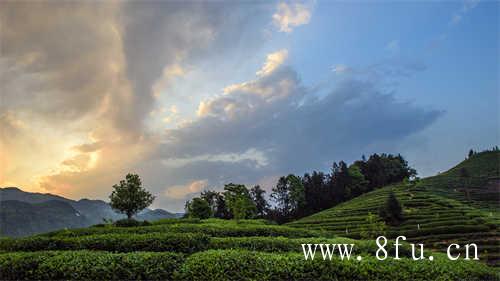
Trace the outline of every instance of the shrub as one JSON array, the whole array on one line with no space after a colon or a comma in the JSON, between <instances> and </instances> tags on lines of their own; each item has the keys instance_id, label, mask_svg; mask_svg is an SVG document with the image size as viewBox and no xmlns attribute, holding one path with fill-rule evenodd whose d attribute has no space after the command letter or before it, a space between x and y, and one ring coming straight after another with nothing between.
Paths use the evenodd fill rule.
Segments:
<instances>
[{"instance_id":1,"label":"shrub","mask_svg":"<svg viewBox=\"0 0 500 281\"><path fill-rule=\"evenodd\" d=\"M348 238L338 237L340 238L297 238L275 237L226 237L222 238L216 237L210 238L209 249L240 249L256 251L271 252L291 252L302 253L302 244L355 244L352 251L354 254L367 253L373 255L378 249L375 240L355 240ZM403 241L399 241L403 244L399 246L399 253L401 257L411 257L411 246ZM389 243L386 247L391 256L395 256L395 249L393 243ZM430 253L429 251L425 250L426 255Z\"/></svg>"},{"instance_id":2,"label":"shrub","mask_svg":"<svg viewBox=\"0 0 500 281\"><path fill-rule=\"evenodd\" d=\"M151 253L143 252L139 253L117 254L103 252L81 251L68 251L66 252L46 252L28 253L24 252L0 254L0 280L61 280L65 279L78 280L171 280L173 272L180 266L183 260L183 255L172 253Z\"/></svg>"},{"instance_id":3,"label":"shrub","mask_svg":"<svg viewBox=\"0 0 500 281\"><path fill-rule=\"evenodd\" d=\"M433 261L415 261L407 259L395 260L389 259L382 262L373 257L363 257L363 261L349 260L342 260L335 258L330 261L319 259L305 261L303 255L295 253L279 254L264 253L236 250L210 250L189 256L176 274L178 280L201 280L205 281L214 280L434 280L438 278L442 280L456 280L461 279L474 280L496 280L495 270L477 262L457 261L450 261L441 255Z\"/></svg>"},{"instance_id":4,"label":"shrub","mask_svg":"<svg viewBox=\"0 0 500 281\"><path fill-rule=\"evenodd\" d=\"M165 218L167 219L162 219L156 220L152 222L152 225L170 224L185 223L201 223L199 222L203 221L198 218Z\"/></svg>"},{"instance_id":5,"label":"shrub","mask_svg":"<svg viewBox=\"0 0 500 281\"><path fill-rule=\"evenodd\" d=\"M122 219L115 222L114 225L118 227L133 227L142 226L143 224L143 223L134 219Z\"/></svg>"},{"instance_id":6,"label":"shrub","mask_svg":"<svg viewBox=\"0 0 500 281\"><path fill-rule=\"evenodd\" d=\"M75 237L96 234L105 234L110 233L119 234L139 234L165 232L186 233L200 233L218 237L232 237L255 236L274 236L297 237L304 237L325 236L323 232L294 228L286 226L255 224L248 225L235 223L234 224L222 223L215 224L193 223L191 224L163 224L144 227L125 228L121 227L88 228L65 230L56 231L40 235L46 237Z\"/></svg>"},{"instance_id":7,"label":"shrub","mask_svg":"<svg viewBox=\"0 0 500 281\"><path fill-rule=\"evenodd\" d=\"M81 250L85 249L92 250L101 250L117 252L148 251L157 252L164 251L181 252L190 253L206 249L209 242L209 237L203 234L187 233L182 234L178 233L152 233L150 234L135 234L131 235L123 234L115 234L93 235L78 237L42 237L38 236L14 239L4 239L0 240L0 249L11 251L30 251L53 250Z\"/></svg>"}]
</instances>

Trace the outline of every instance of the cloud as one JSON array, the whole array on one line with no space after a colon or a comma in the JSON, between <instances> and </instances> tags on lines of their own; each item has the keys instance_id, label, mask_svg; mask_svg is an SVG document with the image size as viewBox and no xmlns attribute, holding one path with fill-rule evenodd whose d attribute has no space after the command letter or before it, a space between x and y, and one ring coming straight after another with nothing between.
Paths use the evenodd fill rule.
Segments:
<instances>
[{"instance_id":1,"label":"cloud","mask_svg":"<svg viewBox=\"0 0 500 281\"><path fill-rule=\"evenodd\" d=\"M170 198L177 199L186 199L187 196L196 194L202 191L208 187L208 181L206 180L197 180L189 183L185 185L178 185L169 187L164 191L164 195Z\"/></svg>"},{"instance_id":2,"label":"cloud","mask_svg":"<svg viewBox=\"0 0 500 281\"><path fill-rule=\"evenodd\" d=\"M268 75L284 63L288 56L288 50L284 49L275 52L267 55L267 59L265 63L261 69L255 73L259 76L263 76Z\"/></svg>"},{"instance_id":3,"label":"cloud","mask_svg":"<svg viewBox=\"0 0 500 281\"><path fill-rule=\"evenodd\" d=\"M129 173L140 173L145 186L157 196L154 206L181 211L185 200L209 186L220 188L228 182L269 184L278 175L326 168L332 160L358 158L360 153L390 149L398 142L432 124L443 113L398 100L396 92L383 90L378 81L388 78L405 77L426 67L416 63L383 62L366 67L336 66L335 73L345 73L318 89L304 85L298 72L286 62L288 51L283 48L263 58L263 66L254 70L256 74L237 83L230 79L222 91L215 94L207 93L199 103L196 117L173 128L153 130L149 124L151 116L160 119L170 118L173 123L186 109L180 101L187 99L173 91L171 85L175 79L185 79L193 68L201 64L220 67L221 62L234 59L236 65L247 60L249 55L257 53L265 38L262 31L268 26L272 12L267 5L241 5L237 3L198 3L154 2L146 5L138 2L45 2L41 3L1 2L0 17L2 49L0 56L0 82L2 86L0 109L0 141L1 155L0 184L14 183L28 190L53 192L72 198L90 197L106 199L113 185ZM288 32L310 20L311 9L301 4L281 3L272 19L281 31Z\"/></svg>"},{"instance_id":4,"label":"cloud","mask_svg":"<svg viewBox=\"0 0 500 281\"><path fill-rule=\"evenodd\" d=\"M165 67L163 70L162 76L154 83L153 88L153 96L157 98L161 96L162 91L165 91L174 78L182 76L184 76L186 72L184 68L179 64L178 63L174 63Z\"/></svg>"},{"instance_id":5,"label":"cloud","mask_svg":"<svg viewBox=\"0 0 500 281\"><path fill-rule=\"evenodd\" d=\"M302 25L309 23L311 16L311 12L310 7L298 3L290 4L283 2L278 4L276 13L273 16L273 21L276 27L278 27L280 32L284 32L288 33L292 32L293 28Z\"/></svg>"},{"instance_id":6,"label":"cloud","mask_svg":"<svg viewBox=\"0 0 500 281\"><path fill-rule=\"evenodd\" d=\"M392 40L386 45L386 49L391 52L396 53L398 53L400 50L400 45L399 40Z\"/></svg>"},{"instance_id":7,"label":"cloud","mask_svg":"<svg viewBox=\"0 0 500 281\"><path fill-rule=\"evenodd\" d=\"M250 7L234 4L157 2L145 4L134 2L42 2L38 3L2 2L0 6L0 18L2 50L0 54L0 81L2 85L0 115L13 128L8 135L3 126L0 138L2 160L8 159L9 167L3 166L0 172L0 185L9 182L28 190L40 191L49 190L74 198L84 196L105 198L111 186L127 173L139 168L141 161L146 161L160 142L162 132L149 130L148 121L158 102L154 95L172 96L169 86L173 79L186 74L187 67L206 57L230 54L235 49L245 52L262 44L262 33L257 31L269 24L269 15L261 12L268 9L265 4Z\"/></svg>"},{"instance_id":8,"label":"cloud","mask_svg":"<svg viewBox=\"0 0 500 281\"><path fill-rule=\"evenodd\" d=\"M351 68L347 66L342 64L339 64L332 67L332 71L337 74L343 74L347 72L351 71Z\"/></svg>"},{"instance_id":9,"label":"cloud","mask_svg":"<svg viewBox=\"0 0 500 281\"><path fill-rule=\"evenodd\" d=\"M465 15L473 9L479 4L480 0L464 0L462 4L461 8L454 12L450 20L450 25L455 25L462 21Z\"/></svg>"},{"instance_id":10,"label":"cloud","mask_svg":"<svg viewBox=\"0 0 500 281\"><path fill-rule=\"evenodd\" d=\"M289 173L302 173L316 168L321 169L329 166L334 159L355 159L362 153L370 153L380 151L390 151L403 140L427 127L442 115L441 111L422 108L411 103L398 100L393 92L385 92L377 88L377 84L363 76L352 76L340 81L332 89L323 89L328 94L321 98L315 96L315 92L303 85L297 73L288 66L282 65L266 76L258 76L254 79L231 87L216 97L202 102L203 112L198 119L181 128L168 130L165 138L155 154L165 170L179 178L190 177L194 175L207 180L211 186L221 187L225 183L233 181L249 184L254 184L267 178ZM257 160L241 156L247 154L250 149L266 159L256 166ZM381 63L378 69L391 69L396 66L386 66ZM421 69L417 66L406 65L407 69ZM171 205L177 204L166 198L162 198ZM400 75L399 71L391 71L395 76ZM222 155L233 155L232 160ZM282 87L283 81L287 81L287 87Z\"/></svg>"}]
</instances>

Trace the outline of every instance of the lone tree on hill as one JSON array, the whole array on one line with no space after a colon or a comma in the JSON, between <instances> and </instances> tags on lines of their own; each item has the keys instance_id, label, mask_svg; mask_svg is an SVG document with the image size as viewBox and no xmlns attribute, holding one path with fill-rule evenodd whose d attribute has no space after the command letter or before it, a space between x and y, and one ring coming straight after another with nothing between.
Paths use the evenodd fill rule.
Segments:
<instances>
[{"instance_id":1,"label":"lone tree on hill","mask_svg":"<svg viewBox=\"0 0 500 281\"><path fill-rule=\"evenodd\" d=\"M380 216L387 224L392 225L398 225L403 221L403 217L402 208L394 193L391 191L384 206L379 210L379 214Z\"/></svg>"},{"instance_id":2,"label":"lone tree on hill","mask_svg":"<svg viewBox=\"0 0 500 281\"><path fill-rule=\"evenodd\" d=\"M155 198L155 197L142 187L141 180L137 174L127 174L125 180L121 180L118 185L113 185L114 190L109 197L110 199L110 204L112 208L122 213L126 214L128 219L131 219L133 215L151 205Z\"/></svg>"},{"instance_id":3,"label":"lone tree on hill","mask_svg":"<svg viewBox=\"0 0 500 281\"><path fill-rule=\"evenodd\" d=\"M468 155L468 157L469 159L475 155L475 152L471 149L470 148Z\"/></svg>"}]
</instances>

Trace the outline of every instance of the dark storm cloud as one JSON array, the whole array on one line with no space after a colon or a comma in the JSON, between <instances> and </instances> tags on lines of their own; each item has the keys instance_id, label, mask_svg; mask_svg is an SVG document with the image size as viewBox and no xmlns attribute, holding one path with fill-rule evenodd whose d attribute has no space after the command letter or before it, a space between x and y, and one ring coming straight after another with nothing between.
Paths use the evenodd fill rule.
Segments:
<instances>
[{"instance_id":1,"label":"dark storm cloud","mask_svg":"<svg viewBox=\"0 0 500 281\"><path fill-rule=\"evenodd\" d=\"M298 74L289 67L281 66L269 75L244 83L236 85L228 92L205 103L202 118L182 128L169 131L167 140L160 148L159 158L174 162L180 158L196 158L197 155L243 153L249 149L262 152L266 156L266 164L263 168L250 160L234 163L198 161L190 162L179 168L172 167L167 168L174 178L181 181L196 175L198 179L208 179L210 184L221 187L224 179L226 182L239 180L245 183L256 183L265 176L284 174L292 172L301 174L312 169L326 169L333 160L358 158L363 151L388 148L433 123L443 113L437 110L425 109L407 102L398 101L393 93L383 93L371 82L351 78L341 81L324 98L313 98L314 93L302 86Z\"/></svg>"},{"instance_id":2,"label":"dark storm cloud","mask_svg":"<svg viewBox=\"0 0 500 281\"><path fill-rule=\"evenodd\" d=\"M351 74L333 87L307 88L294 69L283 63L289 53L283 49L273 54L254 80L228 86L222 94L203 101L198 110L199 117L184 126L164 132L149 132L145 122L157 102L152 94L152 88L167 67L173 64L211 63L216 72L220 63L231 59L244 62L263 45L271 29L276 3L249 4L245 3L117 2L1 2L0 7L0 82L1 86L0 123L4 132L21 137L14 142L4 134L0 135L3 163L11 163L11 168L0 171L0 177L11 181L38 176L40 187L66 196L106 198L112 185L129 172L138 172L148 188L157 195L157 205L171 210L181 210L185 200L204 187L220 187L227 182L257 183L263 179L292 172L301 174L312 169L324 169L334 160L358 157L361 150L386 148L430 125L440 116L440 112L397 100L394 93L387 93L372 82L383 77L403 77L424 67L417 64L395 67L388 63L372 66L368 74ZM22 174L16 173L24 162L44 164L43 168L30 167ZM53 154L63 159L54 165ZM40 143L40 129L46 129ZM174 97L179 93L166 92Z\"/></svg>"}]
</instances>

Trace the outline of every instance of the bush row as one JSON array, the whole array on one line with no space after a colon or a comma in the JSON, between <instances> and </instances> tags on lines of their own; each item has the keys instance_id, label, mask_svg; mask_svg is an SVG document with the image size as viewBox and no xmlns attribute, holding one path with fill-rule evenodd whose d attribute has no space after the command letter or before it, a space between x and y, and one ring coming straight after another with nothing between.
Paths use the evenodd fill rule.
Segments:
<instances>
[{"instance_id":1,"label":"bush row","mask_svg":"<svg viewBox=\"0 0 500 281\"><path fill-rule=\"evenodd\" d=\"M206 281L215 280L496 280L495 271L480 263L467 261L455 262L448 260L443 256L433 261L415 261L407 259L378 261L373 257L363 257L363 261L333 259L329 262L319 259L305 261L303 255L294 253L280 254L261 253L237 250L212 250L190 255L179 270L178 279L183 280L202 280Z\"/></svg>"},{"instance_id":2,"label":"bush row","mask_svg":"<svg viewBox=\"0 0 500 281\"><path fill-rule=\"evenodd\" d=\"M38 236L14 239L0 239L0 250L11 251L31 251L54 250L102 250L116 252L150 251L157 252L166 251L190 253L200 251L205 249L209 242L209 236L201 234L191 233L154 233L150 234L140 234L138 235L116 234L92 235L79 237L44 237Z\"/></svg>"},{"instance_id":3,"label":"bush row","mask_svg":"<svg viewBox=\"0 0 500 281\"><path fill-rule=\"evenodd\" d=\"M0 250L9 251L36 251L59 250L98 250L114 252L127 252L140 251L163 252L163 251L189 253L197 252L209 249L242 249L266 252L302 252L302 244L354 244L353 253L367 253L374 254L378 248L375 241L369 240L358 241L347 238L335 238L331 239L321 238L298 238L274 237L210 237L206 235L187 233L183 234L173 233L156 233L152 234L115 234L95 235L79 237L34 237L14 239L0 239ZM410 247L406 244L399 248L400 256L411 256ZM393 256L393 243L389 243L387 248Z\"/></svg>"},{"instance_id":4,"label":"bush row","mask_svg":"<svg viewBox=\"0 0 500 281\"><path fill-rule=\"evenodd\" d=\"M31 253L21 252L0 254L0 280L171 280L174 272L183 263L183 255L172 253L151 253L143 252L139 253L117 254L102 252L80 251L67 251L65 252L37 252Z\"/></svg>"},{"instance_id":5,"label":"bush row","mask_svg":"<svg viewBox=\"0 0 500 281\"><path fill-rule=\"evenodd\" d=\"M329 261L318 259L305 261L301 254L293 253L275 254L236 250L211 250L194 254L186 258L182 254L168 253L150 253L146 252L122 254L116 254L104 252L77 251L59 252L43 252L29 253L23 252L0 254L0 280L61 280L65 279L78 280L201 280L205 281L216 280L496 280L495 271L483 264L471 261L450 261L441 256L433 261L415 261L406 259L378 261L373 257L364 256L362 261L333 259Z\"/></svg>"},{"instance_id":6,"label":"bush row","mask_svg":"<svg viewBox=\"0 0 500 281\"><path fill-rule=\"evenodd\" d=\"M274 236L297 237L306 237L321 236L322 232L312 231L284 226L274 225L255 224L255 225L212 223L202 224L204 223L197 224L164 224L142 227L136 227L132 228L120 227L84 228L80 229L62 230L39 235L37 236L52 237L74 237L98 234L118 233L119 234L139 234L164 232L183 233L201 233L216 237L234 237L257 236Z\"/></svg>"},{"instance_id":7,"label":"bush row","mask_svg":"<svg viewBox=\"0 0 500 281\"><path fill-rule=\"evenodd\" d=\"M271 252L290 252L303 253L302 244L354 244L353 251L354 254L364 253L375 254L378 248L374 240L356 240L342 237L329 239L323 238L296 238L292 239L283 237L239 237L219 238L215 237L210 240L209 249L241 249L254 251ZM402 258L403 256L411 257L411 250L410 245L400 240L403 245L399 245L399 253ZM395 256L395 250L393 242L391 242L385 247L391 256ZM318 246L317 250L320 254L320 249ZM425 253L428 253L426 249Z\"/></svg>"}]
</instances>

